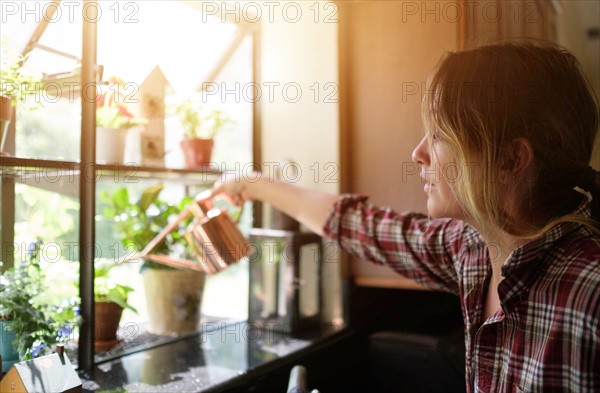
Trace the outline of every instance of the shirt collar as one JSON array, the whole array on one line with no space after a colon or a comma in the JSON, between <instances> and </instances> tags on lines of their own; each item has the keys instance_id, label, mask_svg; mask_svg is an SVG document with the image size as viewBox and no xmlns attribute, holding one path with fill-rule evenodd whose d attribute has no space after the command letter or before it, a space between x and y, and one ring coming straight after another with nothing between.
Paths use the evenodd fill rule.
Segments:
<instances>
[{"instance_id":1,"label":"shirt collar","mask_svg":"<svg viewBox=\"0 0 600 393\"><path fill-rule=\"evenodd\" d=\"M580 224L572 222L564 222L556 225L541 236L527 243L513 251L503 266L501 272L504 277L528 265L530 261L540 259L547 250L567 234L578 228ZM591 208L589 197L584 199L576 210L572 214L590 218L591 216Z\"/></svg>"},{"instance_id":2,"label":"shirt collar","mask_svg":"<svg viewBox=\"0 0 600 393\"><path fill-rule=\"evenodd\" d=\"M513 304L520 298L527 294L534 281L542 275L550 258L546 258L547 253L550 252L552 247L563 238L578 228L582 225L574 222L564 222L556 225L538 238L531 241L513 251L501 269L501 273L504 278L498 288L500 300L504 307L509 307ZM584 199L577 209L572 213L586 217L591 217L591 211L590 200L589 197Z\"/></svg>"}]
</instances>

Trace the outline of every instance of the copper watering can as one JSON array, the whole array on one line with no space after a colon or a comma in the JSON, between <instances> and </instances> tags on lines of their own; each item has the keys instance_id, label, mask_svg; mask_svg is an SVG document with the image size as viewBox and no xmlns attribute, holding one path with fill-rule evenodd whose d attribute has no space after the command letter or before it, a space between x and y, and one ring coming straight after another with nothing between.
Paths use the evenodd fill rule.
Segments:
<instances>
[{"instance_id":1,"label":"copper watering can","mask_svg":"<svg viewBox=\"0 0 600 393\"><path fill-rule=\"evenodd\" d=\"M214 207L209 190L199 194L194 201L190 203L178 217L161 231L141 252L138 257L154 261L172 267L203 271L209 274L220 272L249 254L251 250L249 245L236 225L240 218L234 221L227 211ZM188 245L195 254L197 261L176 258L161 254L153 254L152 250L164 240L167 235L178 227L190 214L195 217L188 226L184 235L188 242Z\"/></svg>"}]
</instances>

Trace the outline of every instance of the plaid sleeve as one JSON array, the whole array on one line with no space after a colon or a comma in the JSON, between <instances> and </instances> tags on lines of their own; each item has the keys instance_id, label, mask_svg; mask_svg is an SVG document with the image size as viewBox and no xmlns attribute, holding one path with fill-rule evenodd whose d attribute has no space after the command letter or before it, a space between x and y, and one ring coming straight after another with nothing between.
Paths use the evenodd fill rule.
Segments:
<instances>
[{"instance_id":1,"label":"plaid sleeve","mask_svg":"<svg viewBox=\"0 0 600 393\"><path fill-rule=\"evenodd\" d=\"M360 258L391 267L400 274L429 288L458 294L458 279L456 262L460 251L465 224L460 221L449 219L429 219L424 215L416 213L397 213L388 208L380 208L370 205L364 196L346 194L341 196L334 205L324 227L324 232L326 236L339 243L342 249Z\"/></svg>"}]
</instances>

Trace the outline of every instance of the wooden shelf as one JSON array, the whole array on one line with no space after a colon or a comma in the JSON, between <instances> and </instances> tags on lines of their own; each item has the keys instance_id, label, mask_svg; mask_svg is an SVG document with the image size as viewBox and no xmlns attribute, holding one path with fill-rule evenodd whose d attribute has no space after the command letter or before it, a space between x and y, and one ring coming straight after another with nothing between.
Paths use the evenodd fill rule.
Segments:
<instances>
[{"instance_id":1,"label":"wooden shelf","mask_svg":"<svg viewBox=\"0 0 600 393\"><path fill-rule=\"evenodd\" d=\"M16 173L20 171L31 172L55 169L79 170L79 162L38 159L28 159L9 156L2 156L0 159L0 170L2 175L11 174L11 172Z\"/></svg>"},{"instance_id":2,"label":"wooden shelf","mask_svg":"<svg viewBox=\"0 0 600 393\"><path fill-rule=\"evenodd\" d=\"M221 172L208 167L204 170L140 166L133 164L95 164L96 180L115 178L128 180L153 178L152 179L177 181L181 183L212 183ZM80 177L82 173L86 177L86 172L93 169L88 165L81 166L80 162L39 159L30 159L4 156L0 158L0 176L22 179L46 177L51 181L61 176L67 176L71 178Z\"/></svg>"}]
</instances>

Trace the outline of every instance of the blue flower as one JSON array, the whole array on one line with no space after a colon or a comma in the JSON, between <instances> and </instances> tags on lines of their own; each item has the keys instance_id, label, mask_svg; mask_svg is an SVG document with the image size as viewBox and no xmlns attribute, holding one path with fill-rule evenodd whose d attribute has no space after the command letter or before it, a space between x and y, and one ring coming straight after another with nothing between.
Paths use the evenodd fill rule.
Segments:
<instances>
[{"instance_id":1,"label":"blue flower","mask_svg":"<svg viewBox=\"0 0 600 393\"><path fill-rule=\"evenodd\" d=\"M38 256L38 254L42 245L43 244L41 240L39 240L34 242L30 242L27 247L26 255L30 262L32 262L39 261Z\"/></svg>"},{"instance_id":2,"label":"blue flower","mask_svg":"<svg viewBox=\"0 0 600 393\"><path fill-rule=\"evenodd\" d=\"M65 325L63 326L62 326L58 333L58 338L62 337L66 338L70 337L71 334L73 330L71 326L69 325Z\"/></svg>"},{"instance_id":3,"label":"blue flower","mask_svg":"<svg viewBox=\"0 0 600 393\"><path fill-rule=\"evenodd\" d=\"M38 357L45 345L42 343L38 343L37 347L34 343L34 345L31 351L32 358Z\"/></svg>"},{"instance_id":4,"label":"blue flower","mask_svg":"<svg viewBox=\"0 0 600 393\"><path fill-rule=\"evenodd\" d=\"M29 255L33 254L36 250L37 246L37 242L30 242L27 247L27 251Z\"/></svg>"}]
</instances>

